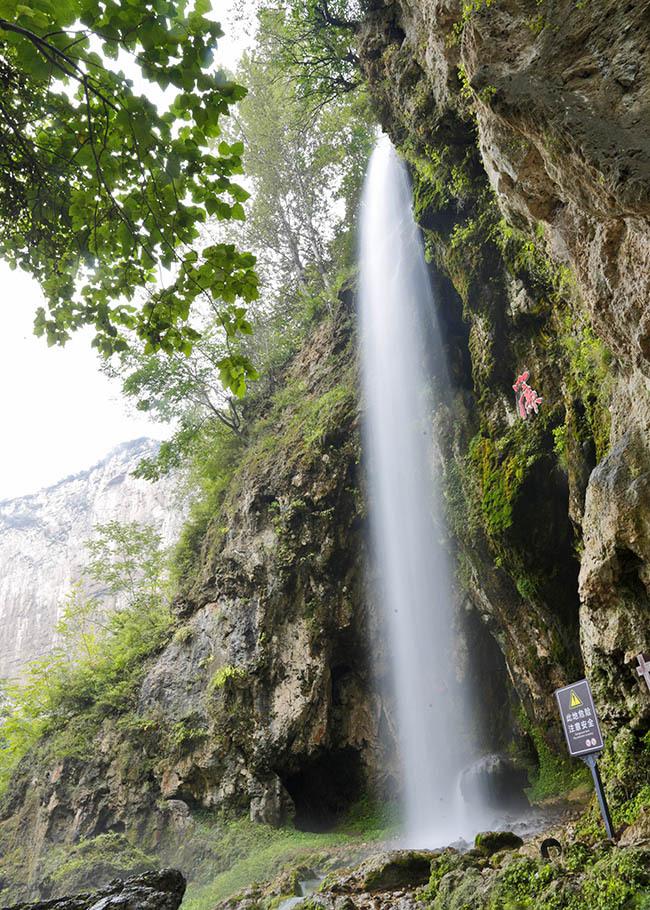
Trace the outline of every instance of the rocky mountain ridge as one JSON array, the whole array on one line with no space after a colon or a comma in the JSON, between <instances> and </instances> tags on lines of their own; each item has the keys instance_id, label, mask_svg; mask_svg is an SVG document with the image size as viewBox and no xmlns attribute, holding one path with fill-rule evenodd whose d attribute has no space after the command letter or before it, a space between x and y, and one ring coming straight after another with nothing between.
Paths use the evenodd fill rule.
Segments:
<instances>
[{"instance_id":1,"label":"rocky mountain ridge","mask_svg":"<svg viewBox=\"0 0 650 910\"><path fill-rule=\"evenodd\" d=\"M185 507L179 499L176 479L169 477L155 483L136 479L132 475L140 460L155 453L158 444L152 440L137 439L118 446L98 464L33 494L0 502L0 678L20 676L21 669L28 661L46 653L54 642L54 629L65 597L78 577L85 560L84 544L97 524L113 521L150 523L156 526L166 544L174 543L185 515Z\"/></svg>"}]
</instances>

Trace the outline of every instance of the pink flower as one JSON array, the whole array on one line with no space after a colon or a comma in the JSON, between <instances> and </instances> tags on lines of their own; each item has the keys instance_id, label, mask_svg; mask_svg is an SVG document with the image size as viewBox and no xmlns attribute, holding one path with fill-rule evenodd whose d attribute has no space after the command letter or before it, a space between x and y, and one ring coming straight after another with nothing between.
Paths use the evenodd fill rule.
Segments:
<instances>
[{"instance_id":1,"label":"pink flower","mask_svg":"<svg viewBox=\"0 0 650 910\"><path fill-rule=\"evenodd\" d=\"M529 385L527 381L530 375L529 371L525 369L517 378L513 386L516 397L516 402L519 415L522 419L526 419L533 413L537 414L539 410L539 406L543 400Z\"/></svg>"},{"instance_id":2,"label":"pink flower","mask_svg":"<svg viewBox=\"0 0 650 910\"><path fill-rule=\"evenodd\" d=\"M530 374L525 368L524 372L518 376L513 387L513 391L517 392L521 386L525 385L528 378Z\"/></svg>"}]
</instances>

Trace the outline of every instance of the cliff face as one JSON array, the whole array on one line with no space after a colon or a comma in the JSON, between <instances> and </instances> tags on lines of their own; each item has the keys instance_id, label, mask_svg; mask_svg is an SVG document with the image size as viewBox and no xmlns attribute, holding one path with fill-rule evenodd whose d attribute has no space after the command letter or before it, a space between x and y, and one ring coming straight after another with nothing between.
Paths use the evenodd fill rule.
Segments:
<instances>
[{"instance_id":1,"label":"cliff face","mask_svg":"<svg viewBox=\"0 0 650 910\"><path fill-rule=\"evenodd\" d=\"M650 645L648 507L650 471L647 325L650 312L650 135L649 8L647 3L573 2L427 0L421 3L398 2L374 5L361 31L361 58L384 125L413 167L416 206L439 277L439 303L456 384L456 398L447 424L448 502L461 553L460 581L500 644L520 697L534 723L554 727L553 687L587 671L612 737L628 726L639 736L648 728L650 703L634 672L634 655ZM540 416L525 423L516 418L511 384L526 365L531 372L531 383L544 398Z\"/></svg>"},{"instance_id":2,"label":"cliff face","mask_svg":"<svg viewBox=\"0 0 650 910\"><path fill-rule=\"evenodd\" d=\"M243 812L256 821L277 825L293 817L299 827L328 829L369 785L386 790L395 786L391 707L380 694L380 682L366 663L369 640L382 652L373 599L364 595L364 508L360 488L358 413L352 316L348 299L333 319L326 319L289 367L281 388L264 404L247 442L240 452L224 499L186 557L188 566L183 589L176 602L177 623L167 646L152 656L130 713L104 720L100 727L80 734L93 746L61 747L55 737L47 739L22 762L5 797L0 828L0 871L12 898L65 891L65 880L54 887L49 877L73 843L89 843L87 869L94 869L93 842L100 854L103 837L128 838L184 870L213 857L202 840L195 810ZM110 874L125 874L138 866L129 849L121 861L116 848Z\"/></svg>"},{"instance_id":3,"label":"cliff face","mask_svg":"<svg viewBox=\"0 0 650 910\"><path fill-rule=\"evenodd\" d=\"M551 745L562 749L552 690L588 672L609 738L609 796L621 803L648 781L647 766L637 759L650 717L650 701L634 671L634 654L650 648L650 526L648 219L650 215L648 4L602 2L399 0L372 5L360 33L360 58L382 122L412 167L415 205L430 257L453 386L452 400L433 417L441 427L448 517L457 553L457 594L467 619L468 643L462 662L482 682L485 747L504 746L511 731L504 702L517 701L516 720L543 758ZM37 891L43 884L43 856L83 838L126 835L183 866L198 843L195 810L235 809L276 825L293 814L298 825L329 826L367 785L389 792L397 783L391 704L381 693L382 639L372 593L364 589L364 507L359 469L358 411L352 314L348 300L333 319L325 320L287 370L282 387L264 404L221 504L193 545L173 639L151 659L131 715L103 721L90 756L60 754L46 744L21 765L3 805L0 839L9 858L29 844L29 861L11 881L17 895ZM518 418L511 385L525 366L543 400L538 417ZM366 658L369 642L379 659L374 678Z\"/></svg>"},{"instance_id":4,"label":"cliff face","mask_svg":"<svg viewBox=\"0 0 650 910\"><path fill-rule=\"evenodd\" d=\"M291 365L282 391L275 396L261 417L234 476L218 519L212 522L200 549L199 568L182 608L190 614L181 636L154 663L142 687L139 710L164 722L184 723L189 716L205 733L172 762L161 763L160 791L165 798L212 808L234 804L258 820L277 824L295 813L298 822L325 825L354 800L368 778L378 773L379 726L386 723L381 696L374 694L366 659L368 637L376 633L376 618L363 593L363 512L359 489L359 450L355 359L349 313L343 310L335 321L326 321Z\"/></svg>"},{"instance_id":5,"label":"cliff face","mask_svg":"<svg viewBox=\"0 0 650 910\"><path fill-rule=\"evenodd\" d=\"M179 533L185 509L177 499L173 478L153 484L131 477L141 459L155 452L156 443L142 439L119 446L97 465L37 493L0 503L0 678L17 676L28 661L47 652L54 642L56 622L65 597L78 579L86 557L84 546L97 524L114 521L154 524L167 544L171 544Z\"/></svg>"}]
</instances>

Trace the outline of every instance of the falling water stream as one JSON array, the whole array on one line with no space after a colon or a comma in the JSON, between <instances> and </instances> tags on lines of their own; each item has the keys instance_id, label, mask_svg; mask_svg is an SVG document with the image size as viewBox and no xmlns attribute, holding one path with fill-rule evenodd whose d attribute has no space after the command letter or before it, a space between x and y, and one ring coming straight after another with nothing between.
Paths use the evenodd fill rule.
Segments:
<instances>
[{"instance_id":1,"label":"falling water stream","mask_svg":"<svg viewBox=\"0 0 650 910\"><path fill-rule=\"evenodd\" d=\"M430 375L436 373L439 397L443 393L445 372L432 292L420 234L411 213L412 195L408 174L388 139L381 138L371 158L361 208L360 266L360 337L366 413L365 436L374 563L384 609L389 646L403 776L405 840L409 846L438 846L481 830L475 807L469 820L457 791L459 772L469 763L471 719L467 696L457 679L458 645L451 590L449 561L445 549L440 486L435 460L432 414L435 406Z\"/></svg>"}]
</instances>

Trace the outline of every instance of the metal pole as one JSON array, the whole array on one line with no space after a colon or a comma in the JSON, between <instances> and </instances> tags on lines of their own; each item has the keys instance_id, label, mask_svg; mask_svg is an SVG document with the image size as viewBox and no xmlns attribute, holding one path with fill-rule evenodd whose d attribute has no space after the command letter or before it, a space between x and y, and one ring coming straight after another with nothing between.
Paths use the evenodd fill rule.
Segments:
<instances>
[{"instance_id":1,"label":"metal pole","mask_svg":"<svg viewBox=\"0 0 650 910\"><path fill-rule=\"evenodd\" d=\"M591 771L597 795L601 813L607 833L609 839L613 840L615 839L612 821L603 786L597 762L599 753L593 753L582 757L582 760L587 764Z\"/></svg>"}]
</instances>

